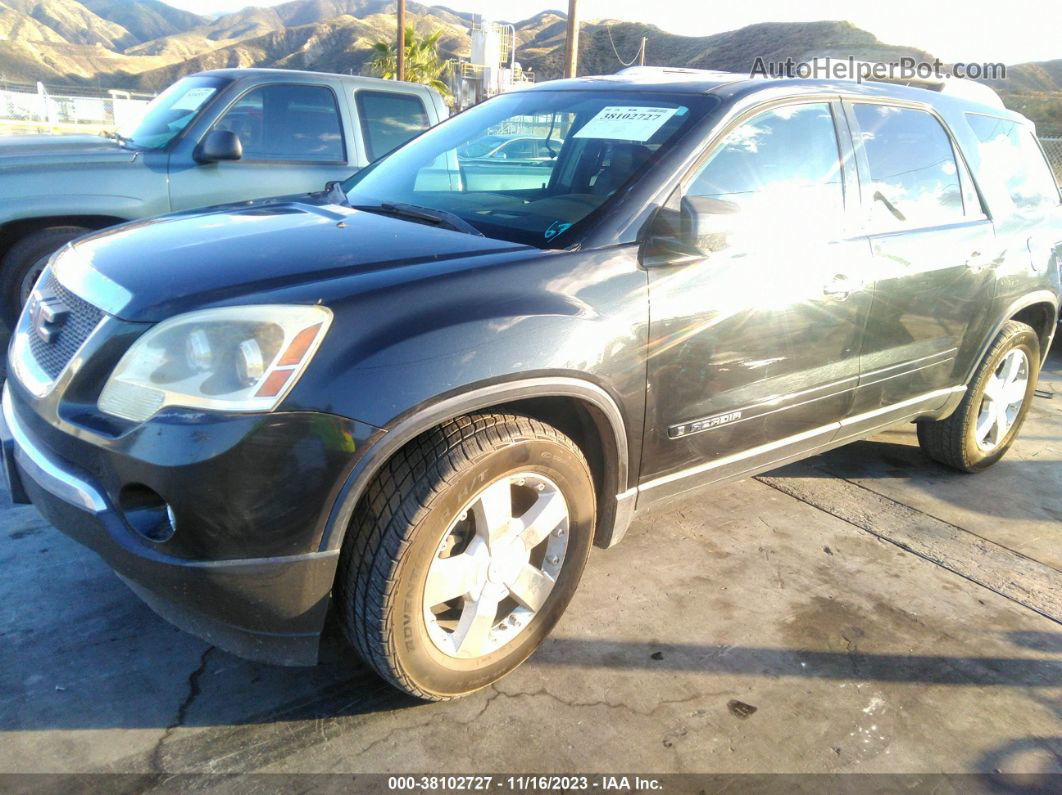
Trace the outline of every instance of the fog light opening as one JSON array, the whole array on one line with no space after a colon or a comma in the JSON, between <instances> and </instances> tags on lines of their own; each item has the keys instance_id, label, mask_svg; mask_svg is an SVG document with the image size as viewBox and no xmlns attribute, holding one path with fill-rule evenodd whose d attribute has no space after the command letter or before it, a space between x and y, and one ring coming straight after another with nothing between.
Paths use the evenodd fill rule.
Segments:
<instances>
[{"instance_id":1,"label":"fog light opening","mask_svg":"<svg viewBox=\"0 0 1062 795\"><path fill-rule=\"evenodd\" d=\"M127 484L121 491L119 497L119 505L127 522L138 534L155 543L161 543L169 540L176 531L176 518L172 508L157 492L141 484Z\"/></svg>"}]
</instances>

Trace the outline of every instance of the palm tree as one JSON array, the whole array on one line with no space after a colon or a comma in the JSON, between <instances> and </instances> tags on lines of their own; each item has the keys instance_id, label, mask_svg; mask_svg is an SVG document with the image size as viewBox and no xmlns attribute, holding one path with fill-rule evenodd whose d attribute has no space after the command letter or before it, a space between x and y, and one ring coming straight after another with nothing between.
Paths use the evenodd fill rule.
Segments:
<instances>
[{"instance_id":1,"label":"palm tree","mask_svg":"<svg viewBox=\"0 0 1062 795\"><path fill-rule=\"evenodd\" d=\"M449 97L451 92L445 82L440 78L447 64L439 57L438 44L442 31L435 31L424 37L418 37L413 26L407 26L404 31L405 57L405 81L427 85L437 90L445 97ZM397 48L395 42L375 42L372 48L373 54L368 64L374 75L386 79L395 79L397 71Z\"/></svg>"}]
</instances>

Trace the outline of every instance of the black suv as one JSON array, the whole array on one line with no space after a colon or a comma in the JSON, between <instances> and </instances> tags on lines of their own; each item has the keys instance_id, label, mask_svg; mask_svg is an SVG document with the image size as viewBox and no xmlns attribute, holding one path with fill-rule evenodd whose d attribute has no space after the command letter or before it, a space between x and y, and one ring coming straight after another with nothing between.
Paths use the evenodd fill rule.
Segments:
<instances>
[{"instance_id":1,"label":"black suv","mask_svg":"<svg viewBox=\"0 0 1062 795\"><path fill-rule=\"evenodd\" d=\"M283 663L313 663L329 605L363 658L397 686L426 699L449 699L483 687L524 661L556 623L575 591L592 542L608 547L621 539L636 508L699 485L747 475L913 420L928 456L967 472L999 461L1021 426L1058 318L1059 195L1029 121L994 102L884 84L781 80L659 70L549 83L494 98L426 132L339 186L302 197L259 201L133 222L79 240L55 254L22 315L12 342L3 404L5 460L15 500L30 500L60 529L97 551L159 614L237 654ZM542 159L488 162L464 156L481 137L519 134L542 142Z\"/></svg>"}]
</instances>

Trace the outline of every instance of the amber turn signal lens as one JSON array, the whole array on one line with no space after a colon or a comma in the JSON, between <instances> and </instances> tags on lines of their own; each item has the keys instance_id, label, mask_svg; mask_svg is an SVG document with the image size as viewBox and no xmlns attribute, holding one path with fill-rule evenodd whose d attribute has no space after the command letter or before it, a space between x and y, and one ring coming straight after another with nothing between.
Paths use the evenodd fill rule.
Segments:
<instances>
[{"instance_id":1,"label":"amber turn signal lens","mask_svg":"<svg viewBox=\"0 0 1062 795\"><path fill-rule=\"evenodd\" d=\"M317 324L304 329L297 334L283 354L276 366L281 367L298 365L301 361L317 336L322 324Z\"/></svg>"},{"instance_id":2,"label":"amber turn signal lens","mask_svg":"<svg viewBox=\"0 0 1062 795\"><path fill-rule=\"evenodd\" d=\"M274 397L280 393L291 376L295 372L293 368L283 370L275 370L268 375L256 393L256 397Z\"/></svg>"}]
</instances>

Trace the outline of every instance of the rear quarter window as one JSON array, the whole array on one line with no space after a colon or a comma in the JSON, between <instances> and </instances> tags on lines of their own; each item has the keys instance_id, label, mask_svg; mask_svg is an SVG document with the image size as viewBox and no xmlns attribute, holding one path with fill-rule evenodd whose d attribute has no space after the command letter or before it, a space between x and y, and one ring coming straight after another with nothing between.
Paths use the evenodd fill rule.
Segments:
<instances>
[{"instance_id":1,"label":"rear quarter window","mask_svg":"<svg viewBox=\"0 0 1062 795\"><path fill-rule=\"evenodd\" d=\"M966 118L978 141L980 160L980 178L993 195L1009 203L1004 209L1009 214L1034 213L1059 204L1059 191L1048 163L1031 129L1013 121L985 115L970 113Z\"/></svg>"},{"instance_id":2,"label":"rear quarter window","mask_svg":"<svg viewBox=\"0 0 1062 795\"><path fill-rule=\"evenodd\" d=\"M369 160L374 161L400 146L430 126L429 119L422 100L414 95L373 91L358 91L355 96L360 122Z\"/></svg>"}]
</instances>

